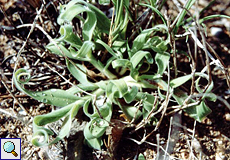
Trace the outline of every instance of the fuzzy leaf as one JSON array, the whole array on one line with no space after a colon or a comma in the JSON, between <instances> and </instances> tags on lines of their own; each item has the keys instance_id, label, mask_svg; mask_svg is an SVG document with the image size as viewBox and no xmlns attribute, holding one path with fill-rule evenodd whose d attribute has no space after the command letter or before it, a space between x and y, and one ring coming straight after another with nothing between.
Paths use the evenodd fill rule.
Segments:
<instances>
[{"instance_id":1,"label":"fuzzy leaf","mask_svg":"<svg viewBox=\"0 0 230 160\"><path fill-rule=\"evenodd\" d=\"M102 5L106 5L110 4L110 0L99 0L99 4Z\"/></svg>"},{"instance_id":2,"label":"fuzzy leaf","mask_svg":"<svg viewBox=\"0 0 230 160\"><path fill-rule=\"evenodd\" d=\"M189 116L193 118L199 122L201 122L207 115L211 113L211 111L209 107L208 108L204 101L201 101L201 103L199 105L190 107L186 109L185 110L185 111Z\"/></svg>"},{"instance_id":3,"label":"fuzzy leaf","mask_svg":"<svg viewBox=\"0 0 230 160\"><path fill-rule=\"evenodd\" d=\"M97 39L96 42L97 43L101 44L104 48L105 46L105 48L110 54L116 58L117 58L120 56L116 54L113 50L113 49L109 47L106 43L99 39Z\"/></svg>"},{"instance_id":4,"label":"fuzzy leaf","mask_svg":"<svg viewBox=\"0 0 230 160\"><path fill-rule=\"evenodd\" d=\"M83 45L81 46L80 50L74 53L73 51L72 56L77 58L78 59L86 58L90 60L90 56L89 58L91 51L92 53L93 46L94 48L94 43L90 41L84 41Z\"/></svg>"},{"instance_id":5,"label":"fuzzy leaf","mask_svg":"<svg viewBox=\"0 0 230 160\"><path fill-rule=\"evenodd\" d=\"M149 36L153 31L152 27L151 29L147 29L141 32L141 34L140 34L134 39L133 44L131 51L131 53L129 53L130 58L137 52L143 48L143 47L147 41Z\"/></svg>"},{"instance_id":6,"label":"fuzzy leaf","mask_svg":"<svg viewBox=\"0 0 230 160\"><path fill-rule=\"evenodd\" d=\"M185 75L187 76L182 76L174 79L170 81L170 86L174 88L176 88L180 86L192 78L192 75Z\"/></svg>"},{"instance_id":7,"label":"fuzzy leaf","mask_svg":"<svg viewBox=\"0 0 230 160\"><path fill-rule=\"evenodd\" d=\"M77 113L83 102L81 100L66 106L62 108L49 113L48 114L36 116L33 121L33 129L34 135L33 133L32 143L37 146L41 146L50 145L55 143L66 136L69 132L71 128L71 123L73 118ZM65 116L66 116L61 129L57 137L52 142L48 143L48 135L52 135L52 131L41 126L54 122L60 119ZM45 139L41 142L39 141L39 137L40 137L43 136L44 138Z\"/></svg>"},{"instance_id":8,"label":"fuzzy leaf","mask_svg":"<svg viewBox=\"0 0 230 160\"><path fill-rule=\"evenodd\" d=\"M75 57L73 57L70 51L65 47L64 48L64 43L58 42L56 39L56 45L52 42L47 45L46 48L54 54L61 56L67 57L66 56L72 59L75 59Z\"/></svg>"},{"instance_id":9,"label":"fuzzy leaf","mask_svg":"<svg viewBox=\"0 0 230 160\"><path fill-rule=\"evenodd\" d=\"M107 33L105 34L109 34L110 28L111 23L109 19L103 12L93 5L92 4L88 4L88 7L93 11L97 18L97 23L96 25L98 29L102 32Z\"/></svg>"},{"instance_id":10,"label":"fuzzy leaf","mask_svg":"<svg viewBox=\"0 0 230 160\"><path fill-rule=\"evenodd\" d=\"M134 106L132 106L122 105L122 107L119 103L119 105L125 115L128 119L129 120L131 121L134 117L136 121L138 119L139 119L142 114L140 110L138 110L138 108ZM133 116L137 115L136 116L136 117Z\"/></svg>"},{"instance_id":11,"label":"fuzzy leaf","mask_svg":"<svg viewBox=\"0 0 230 160\"><path fill-rule=\"evenodd\" d=\"M128 104L132 102L135 98L138 92L138 88L135 86L133 86L130 91L127 91L129 92L125 94L124 97L126 103Z\"/></svg>"},{"instance_id":12,"label":"fuzzy leaf","mask_svg":"<svg viewBox=\"0 0 230 160\"><path fill-rule=\"evenodd\" d=\"M148 51L139 51L137 52L131 57L130 62L132 63L133 67L134 68L138 67L137 66L141 61L144 57L146 58L148 62L152 64L153 63L153 59L151 55Z\"/></svg>"},{"instance_id":13,"label":"fuzzy leaf","mask_svg":"<svg viewBox=\"0 0 230 160\"><path fill-rule=\"evenodd\" d=\"M156 65L157 63L158 69L157 74L162 75L165 70L167 67L169 63L170 55L165 52L166 53L157 53L155 57Z\"/></svg>"},{"instance_id":14,"label":"fuzzy leaf","mask_svg":"<svg viewBox=\"0 0 230 160\"><path fill-rule=\"evenodd\" d=\"M138 160L146 160L143 154L141 152L138 157Z\"/></svg>"},{"instance_id":15,"label":"fuzzy leaf","mask_svg":"<svg viewBox=\"0 0 230 160\"><path fill-rule=\"evenodd\" d=\"M78 17L79 14L85 12L87 13L87 17L85 21L84 22L83 30L82 31L84 40L91 40L93 35L93 33L95 29L97 21L95 13L87 7L77 2L81 2L83 1L72 1L66 5L62 9L57 21L58 21L58 24L64 24L64 22L71 22L74 17ZM79 4L74 4L74 3L78 3ZM84 1L82 2L84 3Z\"/></svg>"},{"instance_id":16,"label":"fuzzy leaf","mask_svg":"<svg viewBox=\"0 0 230 160\"><path fill-rule=\"evenodd\" d=\"M74 117L75 117L78 112L78 111L82 105L83 104L80 104L76 103L71 109L68 114L65 118L62 124L61 129L57 137L51 142L50 143L49 145L53 144L64 138L64 137L68 135L71 129L72 121Z\"/></svg>"},{"instance_id":17,"label":"fuzzy leaf","mask_svg":"<svg viewBox=\"0 0 230 160\"><path fill-rule=\"evenodd\" d=\"M119 92L119 98L122 98L128 91L128 87L126 83L123 79L118 79L120 80L113 80L111 81L116 87Z\"/></svg>"},{"instance_id":18,"label":"fuzzy leaf","mask_svg":"<svg viewBox=\"0 0 230 160\"><path fill-rule=\"evenodd\" d=\"M146 4L142 4L140 5L146 6L153 10L157 15L158 13L158 15L162 20L165 26L166 25L167 27L167 21L166 20L160 11L156 8L150 5Z\"/></svg>"},{"instance_id":19,"label":"fuzzy leaf","mask_svg":"<svg viewBox=\"0 0 230 160\"><path fill-rule=\"evenodd\" d=\"M66 24L61 26L59 31L61 35L61 37L56 40L59 41L63 40L72 46L76 47L77 49L81 49L80 48L82 44L82 43L81 39L78 36L73 33L73 29L72 25Z\"/></svg>"},{"instance_id":20,"label":"fuzzy leaf","mask_svg":"<svg viewBox=\"0 0 230 160\"><path fill-rule=\"evenodd\" d=\"M123 67L132 68L132 65L130 61L126 59L116 59L118 60L114 60L112 63L112 66L114 69L118 67Z\"/></svg>"},{"instance_id":21,"label":"fuzzy leaf","mask_svg":"<svg viewBox=\"0 0 230 160\"><path fill-rule=\"evenodd\" d=\"M80 83L85 85L89 84L90 85L94 85L88 81L86 74L86 69L81 65L76 63L74 64L67 59L66 58L66 63L67 67L71 73Z\"/></svg>"},{"instance_id":22,"label":"fuzzy leaf","mask_svg":"<svg viewBox=\"0 0 230 160\"><path fill-rule=\"evenodd\" d=\"M24 69L20 68L22 69L18 69L13 77L13 81L14 81L16 87L21 91L25 93L29 96L35 99L44 103L60 107L63 107L76 101L80 99L79 97L67 91L59 89L51 89L43 91L31 91L26 89L20 84L19 80L22 75L26 73L28 74L28 71Z\"/></svg>"}]
</instances>

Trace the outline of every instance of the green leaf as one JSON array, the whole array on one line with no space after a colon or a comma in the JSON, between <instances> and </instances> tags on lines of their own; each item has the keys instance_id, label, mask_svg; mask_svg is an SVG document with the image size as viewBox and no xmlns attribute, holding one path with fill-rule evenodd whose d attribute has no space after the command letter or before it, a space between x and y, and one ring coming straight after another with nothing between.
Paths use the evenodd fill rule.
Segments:
<instances>
[{"instance_id":1,"label":"green leaf","mask_svg":"<svg viewBox=\"0 0 230 160\"><path fill-rule=\"evenodd\" d=\"M125 33L127 25L129 20L128 18L130 17L129 14L129 9L128 11L129 5L129 1L125 0L119 0L121 1L117 1L114 3L116 16L115 15L114 26L115 30L113 31L112 36L114 37L113 40L113 41L118 37L122 38L120 39L125 39Z\"/></svg>"},{"instance_id":2,"label":"green leaf","mask_svg":"<svg viewBox=\"0 0 230 160\"><path fill-rule=\"evenodd\" d=\"M158 79L162 78L162 76L158 74L152 75L142 74L144 75L140 75L139 78L141 80L147 79L150 80Z\"/></svg>"},{"instance_id":3,"label":"green leaf","mask_svg":"<svg viewBox=\"0 0 230 160\"><path fill-rule=\"evenodd\" d=\"M55 143L66 136L69 132L71 128L71 124L72 120L77 113L83 102L81 100L66 106L62 108L49 113L44 115L39 115L34 118L33 123L33 129L34 135L33 133L32 143L37 146L43 146L50 145ZM48 143L48 135L52 135L53 134L52 131L41 126L54 122L60 119L65 116L66 116L61 129L57 137L52 142ZM41 142L39 141L40 137L44 137L44 140Z\"/></svg>"},{"instance_id":4,"label":"green leaf","mask_svg":"<svg viewBox=\"0 0 230 160\"><path fill-rule=\"evenodd\" d=\"M97 24L96 25L99 30L104 33L109 34L110 28L111 23L109 19L103 12L93 5L88 3L88 7L93 11L96 16L97 20Z\"/></svg>"},{"instance_id":5,"label":"green leaf","mask_svg":"<svg viewBox=\"0 0 230 160\"><path fill-rule=\"evenodd\" d=\"M125 97L124 96L128 91L128 87L126 83L123 79L118 79L120 80L112 80L111 82L115 85L119 92L119 98Z\"/></svg>"},{"instance_id":6,"label":"green leaf","mask_svg":"<svg viewBox=\"0 0 230 160\"><path fill-rule=\"evenodd\" d=\"M90 122L91 124L90 130L93 136L93 137L98 138L102 136L105 132L106 128L110 125L109 124L106 120L100 118L96 118L94 119Z\"/></svg>"},{"instance_id":7,"label":"green leaf","mask_svg":"<svg viewBox=\"0 0 230 160\"><path fill-rule=\"evenodd\" d=\"M166 25L167 27L167 22L163 15L161 13L158 9L152 6L147 4L143 4L141 3L140 5L146 6L153 10L156 14L158 14L160 18L161 18L165 26Z\"/></svg>"},{"instance_id":8,"label":"green leaf","mask_svg":"<svg viewBox=\"0 0 230 160\"><path fill-rule=\"evenodd\" d=\"M82 43L81 39L78 36L73 33L73 29L72 25L66 24L61 26L59 31L61 35L61 37L56 40L59 41L63 40L72 46L76 47L77 49L81 49L80 48L82 44Z\"/></svg>"},{"instance_id":9,"label":"green leaf","mask_svg":"<svg viewBox=\"0 0 230 160\"><path fill-rule=\"evenodd\" d=\"M138 157L138 160L146 160L143 154L141 152Z\"/></svg>"},{"instance_id":10,"label":"green leaf","mask_svg":"<svg viewBox=\"0 0 230 160\"><path fill-rule=\"evenodd\" d=\"M142 101L143 105L142 114L143 112L143 118L146 118L151 110L152 110L154 106L155 109L154 110L158 109L156 108L158 104L158 102L156 102L155 106L154 104L155 100L155 96L152 95L148 93L139 92L136 97L136 100L141 101Z\"/></svg>"},{"instance_id":11,"label":"green leaf","mask_svg":"<svg viewBox=\"0 0 230 160\"><path fill-rule=\"evenodd\" d=\"M128 104L132 102L135 98L138 92L138 88L135 86L133 86L130 91L127 91L129 92L125 94L124 97L126 103Z\"/></svg>"},{"instance_id":12,"label":"green leaf","mask_svg":"<svg viewBox=\"0 0 230 160\"><path fill-rule=\"evenodd\" d=\"M103 118L109 121L111 117L112 113L112 103L108 100L101 106L93 106L93 111L92 115L91 113L89 113L88 109L89 111L89 106L90 100L88 100L84 105L83 109L85 116L86 114L89 118L93 119L96 118L100 118L100 116L101 115ZM100 114L99 116L99 114L98 113L95 107L98 107L99 109ZM101 99L97 100L100 101L100 100Z\"/></svg>"},{"instance_id":13,"label":"green leaf","mask_svg":"<svg viewBox=\"0 0 230 160\"><path fill-rule=\"evenodd\" d=\"M74 51L72 54L74 58L75 57L79 60L83 58L83 59L85 58L89 60L87 61L89 61L91 57L90 58L92 50L94 46L94 43L90 41L84 41L84 42L79 51L77 51L74 55Z\"/></svg>"},{"instance_id":14,"label":"green leaf","mask_svg":"<svg viewBox=\"0 0 230 160\"><path fill-rule=\"evenodd\" d=\"M109 5L110 4L110 0L99 0L99 4L102 5Z\"/></svg>"},{"instance_id":15,"label":"green leaf","mask_svg":"<svg viewBox=\"0 0 230 160\"><path fill-rule=\"evenodd\" d=\"M145 93L145 95L144 93L145 97L143 101L143 106L146 111L149 112L151 111L153 107L155 107L157 106L154 106L155 96L151 95L152 94Z\"/></svg>"},{"instance_id":16,"label":"green leaf","mask_svg":"<svg viewBox=\"0 0 230 160\"><path fill-rule=\"evenodd\" d=\"M106 92L106 98L107 96L109 100L112 101L114 100L114 94L117 89L118 88L114 87L115 85L111 82L109 82L105 88Z\"/></svg>"},{"instance_id":17,"label":"green leaf","mask_svg":"<svg viewBox=\"0 0 230 160\"><path fill-rule=\"evenodd\" d=\"M230 19L230 16L225 15L221 15L217 14L219 15L213 15L207 16L201 19L199 19L199 23L203 23L205 21L215 18L226 18Z\"/></svg>"},{"instance_id":18,"label":"green leaf","mask_svg":"<svg viewBox=\"0 0 230 160\"><path fill-rule=\"evenodd\" d=\"M211 111L206 105L204 101L204 98L209 98L210 96L213 100L215 99L215 95L213 94L205 93L201 102L199 105L195 105L185 109L184 110L189 116L200 122L201 122L203 118L205 118L209 113L210 115ZM175 100L176 100L179 105L183 105L184 104L184 100L189 96L186 93L178 89L175 89L174 92L173 96ZM191 99L186 103L193 103L196 101L192 99Z\"/></svg>"},{"instance_id":19,"label":"green leaf","mask_svg":"<svg viewBox=\"0 0 230 160\"><path fill-rule=\"evenodd\" d=\"M132 65L130 61L126 59L118 59L113 61L112 62L112 67L115 69L119 67L126 67L131 69L132 67Z\"/></svg>"},{"instance_id":20,"label":"green leaf","mask_svg":"<svg viewBox=\"0 0 230 160\"><path fill-rule=\"evenodd\" d=\"M165 52L166 53L157 53L155 57L155 60L158 67L157 74L162 75L163 73L166 69L169 63L170 55Z\"/></svg>"},{"instance_id":21,"label":"green leaf","mask_svg":"<svg viewBox=\"0 0 230 160\"><path fill-rule=\"evenodd\" d=\"M140 34L134 39L131 51L131 53L129 53L130 58L137 52L140 50L142 50L142 49L147 41L150 35L153 31L153 28L149 29L146 29L141 32L141 34Z\"/></svg>"},{"instance_id":22,"label":"green leaf","mask_svg":"<svg viewBox=\"0 0 230 160\"><path fill-rule=\"evenodd\" d=\"M145 47L150 48L157 53L162 53L163 55L166 51L168 47L167 46L169 42L168 40L164 40L164 39L158 36L155 36L153 37L149 40L147 44L145 44Z\"/></svg>"},{"instance_id":23,"label":"green leaf","mask_svg":"<svg viewBox=\"0 0 230 160\"><path fill-rule=\"evenodd\" d=\"M99 149L100 150L103 143L101 139L101 137L104 133L106 129L107 125L108 127L108 122L102 119L98 118L96 119L91 120L91 122L87 123L87 124L84 129L84 136L87 144L92 147L96 149Z\"/></svg>"},{"instance_id":24,"label":"green leaf","mask_svg":"<svg viewBox=\"0 0 230 160\"><path fill-rule=\"evenodd\" d=\"M103 145L103 140L102 142L101 138L95 138L93 139L85 139L85 141L88 145L89 146L95 149L100 150L101 150L101 146Z\"/></svg>"},{"instance_id":25,"label":"green leaf","mask_svg":"<svg viewBox=\"0 0 230 160\"><path fill-rule=\"evenodd\" d=\"M61 56L67 57L66 56L72 59L75 59L75 57L73 57L69 50L65 47L64 48L64 43L58 42L56 39L56 45L52 42L49 43L46 47L46 48L54 54Z\"/></svg>"},{"instance_id":26,"label":"green leaf","mask_svg":"<svg viewBox=\"0 0 230 160\"><path fill-rule=\"evenodd\" d=\"M206 80L209 81L209 79L208 75L204 74L200 74L200 76L195 82L195 86L196 88L199 93L203 93L205 91L199 87L199 82L201 77L208 79ZM206 88L206 93L212 92L210 91L212 90L214 85L213 81L212 80L211 82L207 89Z\"/></svg>"},{"instance_id":27,"label":"green leaf","mask_svg":"<svg viewBox=\"0 0 230 160\"><path fill-rule=\"evenodd\" d=\"M201 98L205 99L206 98L210 101L216 102L215 101L217 100L217 96L213 93L205 93L203 97Z\"/></svg>"},{"instance_id":28,"label":"green leaf","mask_svg":"<svg viewBox=\"0 0 230 160\"><path fill-rule=\"evenodd\" d=\"M91 118L94 113L90 114L92 113L89 113L88 109L89 111L88 107L89 109L89 105L91 101L91 99L90 99L86 101L83 106L83 110L84 114L90 118Z\"/></svg>"},{"instance_id":29,"label":"green leaf","mask_svg":"<svg viewBox=\"0 0 230 160\"><path fill-rule=\"evenodd\" d=\"M127 50L126 46L127 44L127 40L117 40L113 42L112 46L113 50L117 51L121 51L119 52L123 53ZM121 55L122 57L122 54Z\"/></svg>"},{"instance_id":30,"label":"green leaf","mask_svg":"<svg viewBox=\"0 0 230 160\"><path fill-rule=\"evenodd\" d=\"M83 36L84 40L91 40L93 35L93 33L95 29L97 21L95 13L87 7L86 7L78 2L80 2L83 3L87 5L88 4L83 1L71 1L71 2L64 6L57 20L60 25L65 23L66 22L71 22L74 17L78 17L79 14L85 12L87 13L87 16L85 22L84 20L84 25L82 31ZM79 4L76 4L77 3Z\"/></svg>"},{"instance_id":31,"label":"green leaf","mask_svg":"<svg viewBox=\"0 0 230 160\"><path fill-rule=\"evenodd\" d=\"M50 143L49 145L54 144L65 137L66 136L68 135L71 129L72 121L74 117L75 117L79 110L82 105L83 104L78 104L78 103L74 105L71 109L69 113L65 118L62 124L61 129L57 137L51 142Z\"/></svg>"},{"instance_id":32,"label":"green leaf","mask_svg":"<svg viewBox=\"0 0 230 160\"><path fill-rule=\"evenodd\" d=\"M128 119L129 120L131 121L134 117L136 121L137 120L138 120L142 114L143 113L139 110L138 109L138 108L134 106L130 106L124 105L119 104L120 107L125 115ZM136 116L136 117L133 116L137 115Z\"/></svg>"},{"instance_id":33,"label":"green leaf","mask_svg":"<svg viewBox=\"0 0 230 160\"><path fill-rule=\"evenodd\" d=\"M67 67L72 75L82 84L87 85L93 85L93 84L89 82L86 75L86 71L85 67L84 67L81 65L76 63L74 64L67 59L66 58L66 63Z\"/></svg>"},{"instance_id":34,"label":"green leaf","mask_svg":"<svg viewBox=\"0 0 230 160\"><path fill-rule=\"evenodd\" d=\"M99 108L100 113L103 118L108 121L110 121L112 114L112 102L111 104L110 100L107 100L105 104L104 102L104 105ZM98 116L99 118L99 115Z\"/></svg>"},{"instance_id":35,"label":"green leaf","mask_svg":"<svg viewBox=\"0 0 230 160\"><path fill-rule=\"evenodd\" d=\"M177 33L179 28L183 22L184 21L184 17L185 17L187 11L189 11L189 10L196 1L197 0L188 0L186 3L186 4L184 8L181 13L182 14L178 14L179 18L178 16L178 20L174 28L174 30L173 28L175 35Z\"/></svg>"},{"instance_id":36,"label":"green leaf","mask_svg":"<svg viewBox=\"0 0 230 160\"><path fill-rule=\"evenodd\" d=\"M202 102L198 105L190 107L186 109L184 109L186 113L188 113L189 116L193 118L199 122L201 122L207 115L211 113L211 111L209 107L208 108L204 101L200 101Z\"/></svg>"},{"instance_id":37,"label":"green leaf","mask_svg":"<svg viewBox=\"0 0 230 160\"><path fill-rule=\"evenodd\" d=\"M166 98L166 95L162 94L160 88L158 86L158 90L157 88L158 92L158 94L162 101L163 100Z\"/></svg>"},{"instance_id":38,"label":"green leaf","mask_svg":"<svg viewBox=\"0 0 230 160\"><path fill-rule=\"evenodd\" d=\"M30 73L26 70L21 68L16 71L14 77L13 75L13 80L15 84L16 87L21 91L25 93L29 96L35 99L44 103L60 107L63 107L76 101L77 100L81 99L80 98L72 93L70 93L67 91L59 89L51 89L43 91L31 91L24 88L20 83L20 77L25 74L29 74ZM28 79L25 81L27 82L30 80Z\"/></svg>"},{"instance_id":39,"label":"green leaf","mask_svg":"<svg viewBox=\"0 0 230 160\"><path fill-rule=\"evenodd\" d=\"M70 111L74 104L71 104L62 108L49 113L44 115L39 115L34 118L34 124L36 124L38 126L42 126L47 124L50 123L54 122L58 120L63 117Z\"/></svg>"},{"instance_id":40,"label":"green leaf","mask_svg":"<svg viewBox=\"0 0 230 160\"><path fill-rule=\"evenodd\" d=\"M85 127L83 133L84 131L84 136L86 140L95 139L97 138L93 136L90 130L92 123L91 122L93 121L91 121L87 123Z\"/></svg>"},{"instance_id":41,"label":"green leaf","mask_svg":"<svg viewBox=\"0 0 230 160\"><path fill-rule=\"evenodd\" d=\"M113 49L109 47L106 43L99 39L98 40L97 38L96 43L101 44L104 48L105 46L105 48L110 54L116 58L118 58L122 55L117 55L113 50Z\"/></svg>"},{"instance_id":42,"label":"green leaf","mask_svg":"<svg viewBox=\"0 0 230 160\"><path fill-rule=\"evenodd\" d=\"M170 85L172 88L176 88L185 83L192 78L192 74L184 76L182 76L174 79L170 81ZM209 76L206 74L200 72L196 72L195 75L195 76L199 76L199 77L196 81L195 85L198 92L203 93L203 91L199 86L199 82L200 78L205 78L208 82L209 80ZM212 80L209 86L206 90L206 93L211 92L212 89L214 84L213 85L213 81Z\"/></svg>"},{"instance_id":43,"label":"green leaf","mask_svg":"<svg viewBox=\"0 0 230 160\"><path fill-rule=\"evenodd\" d=\"M185 100L188 96L187 93L177 88L173 90L175 91L174 92L173 95L172 95L175 100L176 100L179 105L183 105L183 104Z\"/></svg>"},{"instance_id":44,"label":"green leaf","mask_svg":"<svg viewBox=\"0 0 230 160\"><path fill-rule=\"evenodd\" d=\"M48 144L49 135L48 134L46 130L44 129L38 129L37 132L34 133L32 138L31 141L32 144L38 147L47 146ZM43 139L42 141L39 139Z\"/></svg>"},{"instance_id":45,"label":"green leaf","mask_svg":"<svg viewBox=\"0 0 230 160\"><path fill-rule=\"evenodd\" d=\"M137 66L141 61L144 57L146 58L148 62L152 64L153 63L153 59L151 55L148 51L139 51L137 52L131 57L130 62L132 63L133 67L134 68L138 67Z\"/></svg>"},{"instance_id":46,"label":"green leaf","mask_svg":"<svg viewBox=\"0 0 230 160\"><path fill-rule=\"evenodd\" d=\"M170 85L172 88L176 88L180 86L192 78L192 77L191 73L190 75L182 76L174 79L170 81Z\"/></svg>"}]
</instances>

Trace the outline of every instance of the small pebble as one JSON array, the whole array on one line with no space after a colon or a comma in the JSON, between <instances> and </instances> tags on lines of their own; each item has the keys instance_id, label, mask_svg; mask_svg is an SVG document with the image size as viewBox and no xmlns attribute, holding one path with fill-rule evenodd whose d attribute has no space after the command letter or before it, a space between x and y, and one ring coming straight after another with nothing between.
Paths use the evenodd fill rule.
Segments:
<instances>
[{"instance_id":1,"label":"small pebble","mask_svg":"<svg viewBox=\"0 0 230 160\"><path fill-rule=\"evenodd\" d=\"M225 159L225 155L221 152L218 153L217 151L215 158L215 160L224 160Z\"/></svg>"},{"instance_id":2,"label":"small pebble","mask_svg":"<svg viewBox=\"0 0 230 160\"><path fill-rule=\"evenodd\" d=\"M226 120L226 121L230 121L230 113L226 113L224 116Z\"/></svg>"},{"instance_id":3,"label":"small pebble","mask_svg":"<svg viewBox=\"0 0 230 160\"><path fill-rule=\"evenodd\" d=\"M166 143L164 141L160 141L161 146L162 145Z\"/></svg>"},{"instance_id":4,"label":"small pebble","mask_svg":"<svg viewBox=\"0 0 230 160\"><path fill-rule=\"evenodd\" d=\"M223 141L219 140L221 141L218 141L218 144L221 145L223 144Z\"/></svg>"},{"instance_id":5,"label":"small pebble","mask_svg":"<svg viewBox=\"0 0 230 160\"><path fill-rule=\"evenodd\" d=\"M210 30L212 35L217 37L221 37L220 36L223 31L221 28L217 27L211 27Z\"/></svg>"},{"instance_id":6,"label":"small pebble","mask_svg":"<svg viewBox=\"0 0 230 160\"><path fill-rule=\"evenodd\" d=\"M230 95L230 89L226 91L225 92L225 93Z\"/></svg>"},{"instance_id":7,"label":"small pebble","mask_svg":"<svg viewBox=\"0 0 230 160\"><path fill-rule=\"evenodd\" d=\"M27 114L24 110L20 110L19 113L19 114L23 115L27 115Z\"/></svg>"}]
</instances>

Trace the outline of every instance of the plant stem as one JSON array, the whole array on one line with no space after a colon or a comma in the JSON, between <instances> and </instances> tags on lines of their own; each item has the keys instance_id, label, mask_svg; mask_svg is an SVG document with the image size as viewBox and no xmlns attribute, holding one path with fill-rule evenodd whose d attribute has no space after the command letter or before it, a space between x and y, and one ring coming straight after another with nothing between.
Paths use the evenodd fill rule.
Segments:
<instances>
[{"instance_id":1,"label":"plant stem","mask_svg":"<svg viewBox=\"0 0 230 160\"><path fill-rule=\"evenodd\" d=\"M98 61L91 53L89 62L102 73L109 79L115 79L118 77L112 73L106 68L105 67L100 61Z\"/></svg>"}]
</instances>

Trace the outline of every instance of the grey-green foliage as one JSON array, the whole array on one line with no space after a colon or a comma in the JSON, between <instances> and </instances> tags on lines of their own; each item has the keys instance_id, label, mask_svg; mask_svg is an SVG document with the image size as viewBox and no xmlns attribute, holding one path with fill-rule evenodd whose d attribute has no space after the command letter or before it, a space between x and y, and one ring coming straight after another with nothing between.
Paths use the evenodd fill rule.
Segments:
<instances>
[{"instance_id":1,"label":"grey-green foliage","mask_svg":"<svg viewBox=\"0 0 230 160\"><path fill-rule=\"evenodd\" d=\"M169 84L162 78L170 62L169 32L165 19L155 5L146 5L162 18L163 24L154 25L147 29L145 29L133 40L132 45L128 45L128 38L126 37L127 25L130 20L129 0L113 1L115 7L116 15L111 27L111 20L106 17L101 11L94 6L82 0L72 0L67 4L60 7L60 14L57 20L60 25L60 34L61 36L46 46L49 51L60 56L65 57L68 70L78 80L79 84L67 90L55 89L51 89L43 91L31 91L24 88L30 77L29 71L22 69L17 70L14 76L14 82L17 88L33 98L39 101L56 106L62 107L52 112L44 115L39 115L34 118L33 125L34 133L32 143L37 146L52 145L69 134L71 128L72 120L77 114L81 107L84 112L90 119L84 130L85 141L90 146L96 149L100 149L103 143L102 136L109 125L113 112L113 105L119 106L129 121L135 120L148 117L149 113L158 109L160 104L159 99L150 93L143 91L146 89L157 92L158 96L164 99L168 90L172 95L172 100L176 101L179 105L183 105L183 101L188 97L186 93L177 88L191 79L193 75L182 76L171 80ZM205 105L204 97L199 105L195 105L185 110L189 115L200 122L211 110ZM106 78L98 82L92 82L88 80L87 74L87 68L82 63L78 63L74 60L89 62ZM49 137L54 132L45 126L62 118L65 118L57 137L50 142ZM83 23L81 36L75 33L73 29L72 23L73 18L77 18ZM102 62L96 55L99 50L103 53L105 49L110 57L106 62ZM207 75L203 73L195 73L195 77L202 77L208 79ZM199 86L199 78L196 84L197 92L204 92ZM143 106L141 110L134 104L138 102ZM163 33L165 38L158 36L159 31ZM110 37L110 42L105 41L105 36ZM205 92L210 92L213 86L211 85ZM44 141L39 141L40 136L44 137ZM157 65L157 70L153 70L153 65ZM94 112L89 114L89 106ZM85 19L82 17L82 13L86 13ZM108 1L101 1L99 3L108 3ZM80 98L77 93L82 93ZM191 98L190 103L195 102ZM140 154L139 159L143 159ZM152 117L151 120L157 120ZM176 30L178 29L179 21Z\"/></svg>"}]
</instances>

